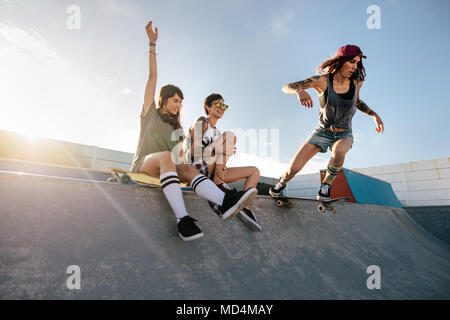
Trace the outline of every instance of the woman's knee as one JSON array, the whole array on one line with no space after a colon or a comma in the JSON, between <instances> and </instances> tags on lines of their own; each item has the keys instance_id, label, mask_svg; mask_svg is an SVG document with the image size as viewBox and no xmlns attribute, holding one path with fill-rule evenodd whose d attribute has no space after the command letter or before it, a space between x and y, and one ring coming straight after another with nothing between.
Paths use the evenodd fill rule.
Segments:
<instances>
[{"instance_id":1,"label":"woman's knee","mask_svg":"<svg viewBox=\"0 0 450 320\"><path fill-rule=\"evenodd\" d=\"M253 176L257 176L259 179L260 175L260 172L258 168L253 166L251 168L251 173Z\"/></svg>"},{"instance_id":2,"label":"woman's knee","mask_svg":"<svg viewBox=\"0 0 450 320\"><path fill-rule=\"evenodd\" d=\"M170 157L170 152L160 152L158 153L150 154L145 157L141 166L139 170L139 172L144 173L151 175L153 175L165 168L172 167L169 165L173 162Z\"/></svg>"},{"instance_id":3,"label":"woman's knee","mask_svg":"<svg viewBox=\"0 0 450 320\"><path fill-rule=\"evenodd\" d=\"M222 133L222 136L225 144L227 142L235 144L237 139L235 134L231 131L226 131Z\"/></svg>"},{"instance_id":4,"label":"woman's knee","mask_svg":"<svg viewBox=\"0 0 450 320\"><path fill-rule=\"evenodd\" d=\"M337 149L332 152L332 158L338 161L345 159L346 154L348 150L341 149Z\"/></svg>"},{"instance_id":5,"label":"woman's knee","mask_svg":"<svg viewBox=\"0 0 450 320\"><path fill-rule=\"evenodd\" d=\"M181 181L186 183L190 183L195 176L196 176L201 173L192 165L190 164L178 164L176 167L178 175Z\"/></svg>"}]
</instances>

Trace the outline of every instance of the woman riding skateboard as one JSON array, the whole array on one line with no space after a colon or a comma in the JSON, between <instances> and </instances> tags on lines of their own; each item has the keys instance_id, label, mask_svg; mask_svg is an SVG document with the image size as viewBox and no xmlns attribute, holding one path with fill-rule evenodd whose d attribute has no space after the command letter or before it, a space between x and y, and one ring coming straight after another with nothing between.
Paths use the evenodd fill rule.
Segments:
<instances>
[{"instance_id":1,"label":"woman riding skateboard","mask_svg":"<svg viewBox=\"0 0 450 320\"><path fill-rule=\"evenodd\" d=\"M287 94L296 94L301 104L308 108L313 108L312 97L304 90L314 88L319 96L320 107L319 112L319 123L297 152L288 169L281 177L279 181L269 192L272 197L280 197L286 185L304 166L311 158L319 152L326 153L329 147L332 155L327 167L327 171L316 198L322 200L329 200L332 183L343 167L345 156L352 146L353 142L352 125L352 119L357 109L373 118L376 125L376 132L381 134L384 130L384 124L380 117L359 98L359 93L364 81L366 73L361 58L366 58L358 46L352 45L345 45L339 49L334 57L326 61L316 70L320 73L326 70L325 74L314 76L302 81L287 84L283 86L282 91Z\"/></svg>"},{"instance_id":2,"label":"woman riding skateboard","mask_svg":"<svg viewBox=\"0 0 450 320\"><path fill-rule=\"evenodd\" d=\"M145 89L144 102L140 118L140 135L136 152L133 161L131 171L147 174L151 176L160 178L163 191L177 219L177 226L179 235L184 241L196 240L204 235L195 223L197 221L188 215L182 195L180 181L190 184L196 194L218 205L219 209L224 220L229 219L241 211L253 198L257 193L256 188L234 193L225 193L216 186L212 181L202 174L200 174L194 166L189 164L176 164L175 159L182 157L182 149L181 145L184 135L180 122L180 111L182 107L183 93L178 87L169 84L162 87L159 94L158 101L159 108L156 108L155 99L156 85L157 81L156 46L158 35L158 29L153 30L151 20L145 28L150 42L149 59L149 77ZM173 139L174 135L181 139Z\"/></svg>"},{"instance_id":3,"label":"woman riding skateboard","mask_svg":"<svg viewBox=\"0 0 450 320\"><path fill-rule=\"evenodd\" d=\"M260 176L259 170L254 166L226 168L226 164L230 157L234 154L236 139L234 133L227 131L222 134L216 127L217 123L223 116L229 106L224 103L223 97L219 94L213 93L204 100L204 109L206 117L202 116L194 121L189 131L189 138L185 141L191 144L186 146L186 153L190 160L201 173L211 178L220 189L225 192L236 192L232 190L225 184L245 179L244 190L256 187ZM242 209L238 215L247 227L255 231L261 231L261 227L257 221L256 217L249 207ZM212 209L220 216L220 212L216 204L209 202Z\"/></svg>"}]
</instances>

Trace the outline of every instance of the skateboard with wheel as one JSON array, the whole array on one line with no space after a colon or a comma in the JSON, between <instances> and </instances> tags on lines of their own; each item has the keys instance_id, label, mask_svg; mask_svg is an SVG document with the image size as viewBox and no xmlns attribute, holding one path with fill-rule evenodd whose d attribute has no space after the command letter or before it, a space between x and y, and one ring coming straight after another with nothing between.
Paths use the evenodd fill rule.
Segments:
<instances>
[{"instance_id":1,"label":"skateboard with wheel","mask_svg":"<svg viewBox=\"0 0 450 320\"><path fill-rule=\"evenodd\" d=\"M328 210L333 212L334 214L337 210L337 208L334 204L336 203L345 202L351 199L347 197L338 197L340 198L336 198L328 200L315 200L321 202L322 204L317 206L317 208L318 212L322 213Z\"/></svg>"},{"instance_id":2,"label":"skateboard with wheel","mask_svg":"<svg viewBox=\"0 0 450 320\"><path fill-rule=\"evenodd\" d=\"M294 207L294 203L289 200L293 199L302 200L314 201L318 201L322 203L317 206L317 211L321 213L322 213L328 210L333 212L333 213L337 211L337 207L334 204L347 201L351 199L347 197L341 197L328 200L319 200L310 198L292 197L286 197L282 196L280 197L273 197L276 201L276 205L279 207L283 207L292 208Z\"/></svg>"},{"instance_id":3,"label":"skateboard with wheel","mask_svg":"<svg viewBox=\"0 0 450 320\"><path fill-rule=\"evenodd\" d=\"M294 204L288 200L291 198L287 197L275 197L273 198L277 201L276 202L277 207L282 207L293 208L294 206Z\"/></svg>"},{"instance_id":4,"label":"skateboard with wheel","mask_svg":"<svg viewBox=\"0 0 450 320\"><path fill-rule=\"evenodd\" d=\"M129 172L122 169L109 167L107 169L111 174L113 176L107 179L108 182L119 182L123 184L132 185L137 185L145 187L161 187L160 179L148 175L143 173L139 173ZM183 190L192 190L186 183L181 183L180 185Z\"/></svg>"}]
</instances>

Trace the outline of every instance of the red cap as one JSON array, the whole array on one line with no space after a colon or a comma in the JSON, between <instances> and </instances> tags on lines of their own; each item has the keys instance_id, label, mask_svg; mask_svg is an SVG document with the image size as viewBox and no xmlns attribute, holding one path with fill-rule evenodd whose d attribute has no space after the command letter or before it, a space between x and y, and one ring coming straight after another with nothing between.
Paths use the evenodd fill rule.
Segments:
<instances>
[{"instance_id":1,"label":"red cap","mask_svg":"<svg viewBox=\"0 0 450 320\"><path fill-rule=\"evenodd\" d=\"M345 45L338 49L337 54L335 55L344 57L349 56L359 56L362 58L368 58L362 54L362 52L358 46L352 45Z\"/></svg>"}]
</instances>

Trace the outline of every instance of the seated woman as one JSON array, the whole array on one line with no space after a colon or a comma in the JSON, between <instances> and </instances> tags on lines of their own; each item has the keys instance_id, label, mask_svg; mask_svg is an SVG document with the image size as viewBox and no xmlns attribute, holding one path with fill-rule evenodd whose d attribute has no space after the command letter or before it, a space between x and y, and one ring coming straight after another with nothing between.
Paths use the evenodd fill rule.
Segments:
<instances>
[{"instance_id":1,"label":"seated woman","mask_svg":"<svg viewBox=\"0 0 450 320\"><path fill-rule=\"evenodd\" d=\"M255 167L237 167L227 168L226 164L228 160L234 153L236 141L235 135L231 132L227 131L222 134L216 127L217 122L222 118L228 106L224 102L223 98L220 94L214 93L206 98L204 102L204 109L207 117L203 116L194 121L189 131L189 139L186 139L187 144L185 146L187 156L200 172L211 178L218 187L225 192L236 192L232 190L225 184L245 179L244 190L255 188L258 182L260 175L259 170ZM238 215L247 227L255 231L261 231L261 227L253 213L248 206L240 211ZM212 209L220 216L221 214L216 204L209 202Z\"/></svg>"},{"instance_id":2,"label":"seated woman","mask_svg":"<svg viewBox=\"0 0 450 320\"><path fill-rule=\"evenodd\" d=\"M177 219L177 226L179 235L184 241L196 240L204 235L195 223L196 220L188 215L182 195L180 181L191 184L196 194L216 204L220 211L224 220L231 218L241 211L257 194L256 188L251 188L245 191L237 193L226 193L221 190L209 179L198 171L193 165L180 163L176 164L176 159L182 156L182 148L183 132L180 122L180 111L182 107L183 93L179 88L172 85L166 85L161 88L158 100L159 109L156 108L154 96L156 89L157 78L156 65L156 54L155 50L158 33L157 27L154 32L150 21L146 27L146 31L150 42L149 58L150 72L145 91L143 108L140 117L140 135L136 152L133 161L131 171L147 174L154 177L159 177L161 182L163 191Z\"/></svg>"}]
</instances>

